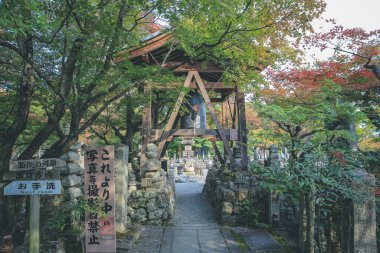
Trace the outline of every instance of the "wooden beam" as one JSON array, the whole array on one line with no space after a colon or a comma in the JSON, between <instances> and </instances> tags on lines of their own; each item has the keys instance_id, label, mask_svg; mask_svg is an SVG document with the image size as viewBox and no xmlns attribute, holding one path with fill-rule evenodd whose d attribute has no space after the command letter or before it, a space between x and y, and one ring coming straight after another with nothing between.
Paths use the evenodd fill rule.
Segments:
<instances>
[{"instance_id":1,"label":"wooden beam","mask_svg":"<svg viewBox=\"0 0 380 253\"><path fill-rule=\"evenodd\" d=\"M218 140L222 140L219 138L219 134L217 129L172 129L168 138L171 137L194 137L198 136L207 137L217 137ZM163 131L162 129L151 129L151 131L150 142L159 141L162 135ZM237 130L235 129L224 129L228 140L234 141L238 140L237 135Z\"/></svg>"},{"instance_id":2,"label":"wooden beam","mask_svg":"<svg viewBox=\"0 0 380 253\"><path fill-rule=\"evenodd\" d=\"M221 98L210 98L210 101L213 103L222 103L224 100Z\"/></svg>"},{"instance_id":3,"label":"wooden beam","mask_svg":"<svg viewBox=\"0 0 380 253\"><path fill-rule=\"evenodd\" d=\"M221 164L224 164L224 159L223 159L219 150L215 141L213 141L212 144L213 147L216 155Z\"/></svg>"},{"instance_id":4,"label":"wooden beam","mask_svg":"<svg viewBox=\"0 0 380 253\"><path fill-rule=\"evenodd\" d=\"M174 69L173 72L184 72L195 71L199 72L218 73L222 73L226 70L215 64L210 62L205 64L203 63L189 64L191 63L185 62Z\"/></svg>"},{"instance_id":5,"label":"wooden beam","mask_svg":"<svg viewBox=\"0 0 380 253\"><path fill-rule=\"evenodd\" d=\"M203 82L198 72L194 72L194 76L197 83L202 96L203 97L206 104L212 117L215 124L218 130L219 135L223 143L229 158L231 162L233 158L233 154L230 146L227 139L226 134L223 127L221 125L217 116L216 115L213 107L207 92L203 84Z\"/></svg>"},{"instance_id":6,"label":"wooden beam","mask_svg":"<svg viewBox=\"0 0 380 253\"><path fill-rule=\"evenodd\" d=\"M171 135L174 136L187 136L191 137L196 136L218 136L218 130L216 129L174 129L171 131ZM226 131L226 137L229 138L229 131Z\"/></svg>"},{"instance_id":7,"label":"wooden beam","mask_svg":"<svg viewBox=\"0 0 380 253\"><path fill-rule=\"evenodd\" d=\"M197 136L208 137L218 137L218 141L220 139L219 134L217 129L172 129L168 138L171 137L193 137ZM150 143L151 142L152 142L160 140L163 130L161 129L151 129ZM232 131L237 131L234 129L224 129L226 134L227 139L233 141L237 140L238 139L234 136L238 135Z\"/></svg>"},{"instance_id":8,"label":"wooden beam","mask_svg":"<svg viewBox=\"0 0 380 253\"><path fill-rule=\"evenodd\" d=\"M247 171L248 167L248 163L247 144L248 138L247 136L248 132L246 128L246 123L245 102L245 97L244 93L240 92L237 90L236 100L237 104L238 118L238 135L241 149L242 159L242 169Z\"/></svg>"},{"instance_id":9,"label":"wooden beam","mask_svg":"<svg viewBox=\"0 0 380 253\"><path fill-rule=\"evenodd\" d=\"M154 99L152 101L151 112L152 110L152 128L158 128L159 110L160 99L160 95L157 91L156 93L153 89L153 95Z\"/></svg>"},{"instance_id":10,"label":"wooden beam","mask_svg":"<svg viewBox=\"0 0 380 253\"><path fill-rule=\"evenodd\" d=\"M142 127L141 132L141 147L140 166L141 166L145 163L147 158L145 154L147 145L149 144L149 141L151 133L151 104L151 90L149 86L145 86L144 89L144 93L146 97L148 100L147 104L145 104L143 111Z\"/></svg>"},{"instance_id":11,"label":"wooden beam","mask_svg":"<svg viewBox=\"0 0 380 253\"><path fill-rule=\"evenodd\" d=\"M151 52L161 47L165 44L172 39L172 34L168 34L166 33L153 38L147 41L145 46L143 46L139 48L133 50L129 52L128 58L131 59Z\"/></svg>"},{"instance_id":12,"label":"wooden beam","mask_svg":"<svg viewBox=\"0 0 380 253\"><path fill-rule=\"evenodd\" d=\"M162 156L163 155L165 154L167 149L169 145L169 142L171 142L173 138L174 137L170 136L166 139L166 141L161 152ZM175 120L172 128L176 129L174 128L176 128L178 124L180 119L179 115L178 114ZM160 130L162 131L161 128ZM172 129L171 131L173 131ZM172 139L169 139L170 138Z\"/></svg>"},{"instance_id":13,"label":"wooden beam","mask_svg":"<svg viewBox=\"0 0 380 253\"><path fill-rule=\"evenodd\" d=\"M227 85L222 82L204 82L205 89L208 90L213 90L220 93L228 91L234 91L234 87ZM173 82L169 83L164 84L166 85L155 84L151 87L154 89L178 89L176 88L181 87L184 85L181 83L176 82ZM190 82L189 87L190 88L194 89L198 89L198 87L196 84L196 82Z\"/></svg>"},{"instance_id":14,"label":"wooden beam","mask_svg":"<svg viewBox=\"0 0 380 253\"><path fill-rule=\"evenodd\" d=\"M157 157L160 158L162 157L163 153L164 146L169 136L179 112L181 106L185 95L184 92L180 92L179 96L177 100L174 108L162 134L160 140L157 150ZM194 75L194 72L190 71L188 74L184 84L184 87L188 87Z\"/></svg>"},{"instance_id":15,"label":"wooden beam","mask_svg":"<svg viewBox=\"0 0 380 253\"><path fill-rule=\"evenodd\" d=\"M222 119L221 117L222 124L224 128L228 128L229 127L228 124L228 111L227 102L229 101L225 100L227 101L223 101L221 106L222 110Z\"/></svg>"}]
</instances>

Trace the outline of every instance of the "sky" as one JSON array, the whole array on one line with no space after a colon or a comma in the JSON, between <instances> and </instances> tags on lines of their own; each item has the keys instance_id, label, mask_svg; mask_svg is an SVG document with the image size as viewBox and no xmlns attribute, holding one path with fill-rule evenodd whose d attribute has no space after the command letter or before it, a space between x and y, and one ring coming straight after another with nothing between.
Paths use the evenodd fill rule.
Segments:
<instances>
[{"instance_id":1,"label":"sky","mask_svg":"<svg viewBox=\"0 0 380 253\"><path fill-rule=\"evenodd\" d=\"M323 19L330 19L332 18L336 21L337 25L341 25L346 28L352 28L359 27L369 31L377 29L380 29L380 0L326 0L327 5L325 13L322 16ZM325 50L322 52L318 49L315 48L306 53L308 62L313 62L313 59L324 60L333 55L333 50ZM327 25L324 21L320 20L313 21L313 26L316 32L321 31L327 31L329 30Z\"/></svg>"},{"instance_id":2,"label":"sky","mask_svg":"<svg viewBox=\"0 0 380 253\"><path fill-rule=\"evenodd\" d=\"M334 18L337 22L337 23L347 28L360 27L368 30L380 29L380 0L326 0L327 6L326 11L323 16L325 18ZM315 28L316 28L323 23L319 22L315 22Z\"/></svg>"}]
</instances>

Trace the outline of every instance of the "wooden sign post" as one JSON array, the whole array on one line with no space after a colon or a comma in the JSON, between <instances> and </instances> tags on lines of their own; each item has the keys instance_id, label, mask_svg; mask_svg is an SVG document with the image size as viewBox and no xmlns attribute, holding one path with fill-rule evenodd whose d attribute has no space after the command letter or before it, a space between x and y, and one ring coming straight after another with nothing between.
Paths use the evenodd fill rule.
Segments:
<instances>
[{"instance_id":1,"label":"wooden sign post","mask_svg":"<svg viewBox=\"0 0 380 253\"><path fill-rule=\"evenodd\" d=\"M84 183L85 195L89 205L93 204L99 198L101 202L102 208L106 217L102 217L95 212L86 212L85 217L85 242L86 252L116 253L115 208L115 182L114 159L114 146L106 146L102 147L86 147L85 154L85 171L84 175L85 179Z\"/></svg>"},{"instance_id":2,"label":"wooden sign post","mask_svg":"<svg viewBox=\"0 0 380 253\"><path fill-rule=\"evenodd\" d=\"M40 195L57 195L61 194L61 180L19 180L17 181L13 181L4 188L4 195L30 195L29 232L29 253L40 253L40 233L39 229L40 223ZM62 160L53 158L54 159L41 159L17 161L11 161L9 170L12 171L8 177L13 179L13 175L18 179L32 179L28 176L20 176L23 175L34 175L34 178L38 179L47 178L52 178L57 176L56 174L50 173L52 171L47 171L43 173L39 170L43 169L66 165L66 162Z\"/></svg>"},{"instance_id":3,"label":"wooden sign post","mask_svg":"<svg viewBox=\"0 0 380 253\"><path fill-rule=\"evenodd\" d=\"M39 228L40 222L40 196L38 195L31 195L30 198L30 204L29 225L29 253L37 253L39 252L40 244L40 232Z\"/></svg>"}]
</instances>

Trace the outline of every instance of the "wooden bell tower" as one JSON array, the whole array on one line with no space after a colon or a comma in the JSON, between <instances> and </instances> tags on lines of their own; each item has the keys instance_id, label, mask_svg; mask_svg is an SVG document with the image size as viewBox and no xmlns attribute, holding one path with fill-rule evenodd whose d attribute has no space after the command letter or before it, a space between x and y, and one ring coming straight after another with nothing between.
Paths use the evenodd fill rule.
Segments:
<instances>
[{"instance_id":1,"label":"wooden bell tower","mask_svg":"<svg viewBox=\"0 0 380 253\"><path fill-rule=\"evenodd\" d=\"M215 152L222 164L227 159L233 162L234 158L233 146L240 148L242 169L246 169L248 164L247 149L247 136L245 106L245 97L243 93L239 91L238 87L226 85L221 82L225 70L216 64L208 62L199 62L188 58L181 50L176 47L172 34L168 33L163 33L145 41L144 45L129 52L129 59L135 64L148 64L157 65L170 70L177 76L186 76L185 83L168 84L167 86L153 87L145 86L144 91L147 98L151 98L152 92L156 89L162 90L179 88L180 86L196 90L201 94L209 114L214 122L216 129L182 129L178 127L180 109L185 99L185 93L181 91L176 101L164 129L156 129L151 126L157 126L157 122L151 122L157 119L156 111L152 111L151 101L145 105L143 113L141 149L141 154L140 161L142 165L146 159L145 152L146 146L151 142L157 143L158 147L158 158L164 157L168 144L172 141L174 137L193 137L198 136L210 139L212 141ZM222 141L224 148L224 157L221 156L215 141ZM218 116L215 112L214 103L221 103L222 114Z\"/></svg>"}]
</instances>

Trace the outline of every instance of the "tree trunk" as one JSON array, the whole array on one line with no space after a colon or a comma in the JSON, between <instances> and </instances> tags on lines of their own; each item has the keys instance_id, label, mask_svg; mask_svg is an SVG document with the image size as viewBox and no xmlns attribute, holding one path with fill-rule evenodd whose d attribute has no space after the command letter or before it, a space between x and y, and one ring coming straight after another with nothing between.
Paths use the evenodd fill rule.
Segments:
<instances>
[{"instance_id":1,"label":"tree trunk","mask_svg":"<svg viewBox=\"0 0 380 253\"><path fill-rule=\"evenodd\" d=\"M83 44L86 40L82 38L77 38L74 42L70 52L69 56L66 61L62 71L62 80L60 83L60 87L59 94L57 97L52 114L49 118L46 124L38 133L24 152L20 155L20 159L27 159L31 158L56 129L65 112L66 100L70 93L72 85L73 80L73 76L77 61L83 48Z\"/></svg>"},{"instance_id":2,"label":"tree trunk","mask_svg":"<svg viewBox=\"0 0 380 253\"><path fill-rule=\"evenodd\" d=\"M61 139L55 143L47 150L45 152L43 156L43 158L50 158L59 157L61 156L70 149L71 146L78 140L78 136L77 135L75 136L71 136L65 137Z\"/></svg>"},{"instance_id":3,"label":"tree trunk","mask_svg":"<svg viewBox=\"0 0 380 253\"><path fill-rule=\"evenodd\" d=\"M10 160L12 156L14 145L19 137L26 127L31 103L33 90L35 83L35 79L34 75L33 66L30 64L33 60L33 43L32 38L29 34L26 38L19 42L20 46L20 50L24 56L28 60L24 60L23 69L23 77L18 92L17 111L13 122L11 126L5 131L0 134L0 174L8 170ZM28 20L30 16L30 10L24 10L23 13L24 17Z\"/></svg>"},{"instance_id":4,"label":"tree trunk","mask_svg":"<svg viewBox=\"0 0 380 253\"><path fill-rule=\"evenodd\" d=\"M135 133L134 124L133 120L135 116L135 114L133 106L128 102L127 101L126 114L126 120L125 125L126 123L126 128L125 143L122 143L129 146L129 152L132 153L133 151L133 137ZM129 93L127 99L128 101L131 95Z\"/></svg>"},{"instance_id":5,"label":"tree trunk","mask_svg":"<svg viewBox=\"0 0 380 253\"><path fill-rule=\"evenodd\" d=\"M327 221L326 234L327 246L326 253L333 253L332 250L333 235L332 224L332 214L330 213L328 213L327 217Z\"/></svg>"},{"instance_id":6,"label":"tree trunk","mask_svg":"<svg viewBox=\"0 0 380 253\"><path fill-rule=\"evenodd\" d=\"M299 200L298 206L299 205L298 224L298 250L300 253L304 253L305 251L305 245L306 235L305 237L306 228L305 224L306 218L305 198L305 197L303 194Z\"/></svg>"},{"instance_id":7,"label":"tree trunk","mask_svg":"<svg viewBox=\"0 0 380 253\"><path fill-rule=\"evenodd\" d=\"M17 94L18 96L18 100L16 106L16 114L13 123L7 130L0 133L0 177L5 172L9 170L9 162L11 158L15 143L26 127L28 119L30 107L32 99L33 90L35 83L35 77L32 63L33 61L33 43L32 36L28 33L25 38L19 35L17 39L20 51L24 59L23 63L22 80ZM2 223L0 227L0 236L11 233L16 223L19 222L21 227L25 231L26 227L22 227L26 224L16 220L21 218L23 208L22 207L26 197L22 197L6 196L0 206L1 212L0 212ZM25 23L30 23L31 12L26 3L22 8L22 13ZM17 238L17 242L23 243L23 236L22 238Z\"/></svg>"},{"instance_id":8,"label":"tree trunk","mask_svg":"<svg viewBox=\"0 0 380 253\"><path fill-rule=\"evenodd\" d=\"M342 253L354 253L350 250L351 248L351 241L353 237L353 233L352 216L353 215L352 210L353 210L352 205L349 200L342 200L341 222L340 227L341 225L340 232L340 246L341 244Z\"/></svg>"},{"instance_id":9,"label":"tree trunk","mask_svg":"<svg viewBox=\"0 0 380 253\"><path fill-rule=\"evenodd\" d=\"M307 222L306 241L306 251L304 252L310 253L314 253L314 244L315 224L315 211L314 198L314 194L311 192L307 194L306 199L306 212Z\"/></svg>"}]
</instances>

